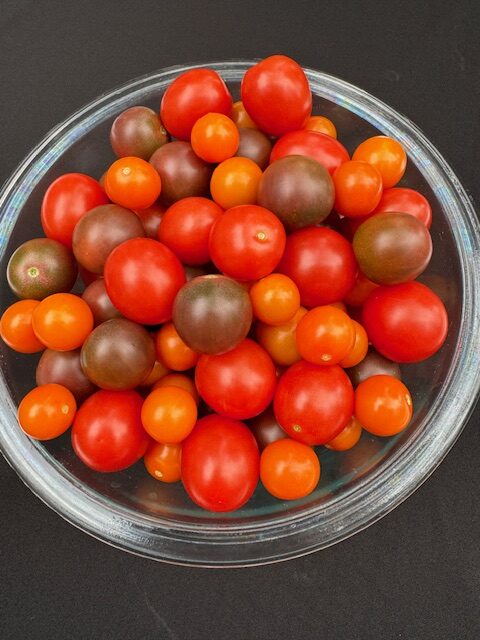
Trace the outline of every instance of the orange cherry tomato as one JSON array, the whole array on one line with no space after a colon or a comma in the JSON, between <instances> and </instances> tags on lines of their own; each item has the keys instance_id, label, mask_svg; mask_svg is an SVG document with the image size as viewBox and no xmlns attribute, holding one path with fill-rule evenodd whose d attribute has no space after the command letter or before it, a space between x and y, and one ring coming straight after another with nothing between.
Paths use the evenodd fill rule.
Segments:
<instances>
[{"instance_id":1,"label":"orange cherry tomato","mask_svg":"<svg viewBox=\"0 0 480 640\"><path fill-rule=\"evenodd\" d=\"M140 158L131 156L118 159L107 170L105 178L105 191L112 202L130 209L144 209L152 206L159 196L161 191L161 180L159 175L152 165Z\"/></svg>"},{"instance_id":2,"label":"orange cherry tomato","mask_svg":"<svg viewBox=\"0 0 480 640\"><path fill-rule=\"evenodd\" d=\"M167 483L173 483L179 481L181 477L181 452L182 448L181 444L169 444L152 442L149 447L144 457L144 463L147 470L150 475L157 480Z\"/></svg>"},{"instance_id":3,"label":"orange cherry tomato","mask_svg":"<svg viewBox=\"0 0 480 640\"><path fill-rule=\"evenodd\" d=\"M39 440L49 440L57 437L64 433L72 424L76 411L77 406L73 394L64 386L57 384L45 384L32 389L22 400L18 409L18 421L23 431L32 438Z\"/></svg>"},{"instance_id":4,"label":"orange cherry tomato","mask_svg":"<svg viewBox=\"0 0 480 640\"><path fill-rule=\"evenodd\" d=\"M184 440L191 432L197 420L197 406L190 393L179 387L160 387L152 391L145 400L142 407L141 418L143 426L149 435L156 441L166 443L178 443Z\"/></svg>"},{"instance_id":5,"label":"orange cherry tomato","mask_svg":"<svg viewBox=\"0 0 480 640\"><path fill-rule=\"evenodd\" d=\"M289 366L299 361L301 357L297 347L296 338L296 332L297 326L301 319L307 312L306 308L300 307L296 314L289 322L282 325L272 326L258 321L256 328L256 336L258 341L269 354L275 363L282 366Z\"/></svg>"},{"instance_id":6,"label":"orange cherry tomato","mask_svg":"<svg viewBox=\"0 0 480 640\"><path fill-rule=\"evenodd\" d=\"M262 172L258 165L253 161L248 158L240 157L233 157L226 160L217 166L213 172L210 184L210 188L212 197L215 202L224 209L228 209L239 205L256 203L258 188Z\"/></svg>"},{"instance_id":7,"label":"orange cherry tomato","mask_svg":"<svg viewBox=\"0 0 480 640\"><path fill-rule=\"evenodd\" d=\"M370 280L362 273L359 271L356 277L356 281L354 286L344 298L345 303L352 307L362 307L371 292L379 286L378 284L374 283Z\"/></svg>"},{"instance_id":8,"label":"orange cherry tomato","mask_svg":"<svg viewBox=\"0 0 480 640\"><path fill-rule=\"evenodd\" d=\"M335 188L335 202L334 207L337 212L347 217L362 217L372 213L377 206L382 196L382 177L378 169L369 163L357 159L345 162L337 168L332 176Z\"/></svg>"},{"instance_id":9,"label":"orange cherry tomato","mask_svg":"<svg viewBox=\"0 0 480 640\"><path fill-rule=\"evenodd\" d=\"M355 338L353 346L344 358L339 363L343 368L356 366L358 364L364 359L368 351L368 336L363 326L355 320L351 320L355 331Z\"/></svg>"},{"instance_id":10,"label":"orange cherry tomato","mask_svg":"<svg viewBox=\"0 0 480 640\"><path fill-rule=\"evenodd\" d=\"M298 350L303 359L315 364L324 365L338 364L351 350L355 341L355 329L353 323L347 314L338 308L327 305L310 310L299 322L296 332L296 338Z\"/></svg>"},{"instance_id":11,"label":"orange cherry tomato","mask_svg":"<svg viewBox=\"0 0 480 640\"><path fill-rule=\"evenodd\" d=\"M193 380L184 374L178 373L171 373L166 375L156 382L153 387L153 390L168 386L179 387L190 393L190 394L198 406L199 400L199 395Z\"/></svg>"},{"instance_id":12,"label":"orange cherry tomato","mask_svg":"<svg viewBox=\"0 0 480 640\"><path fill-rule=\"evenodd\" d=\"M308 119L304 128L310 130L326 134L336 139L337 137L337 133L336 128L332 121L327 118L323 116L312 116Z\"/></svg>"},{"instance_id":13,"label":"orange cherry tomato","mask_svg":"<svg viewBox=\"0 0 480 640\"><path fill-rule=\"evenodd\" d=\"M295 500L309 495L316 487L320 478L320 463L314 450L309 446L289 438L283 438L270 444L263 450L260 460L260 478L266 490L274 496L282 500Z\"/></svg>"},{"instance_id":14,"label":"orange cherry tomato","mask_svg":"<svg viewBox=\"0 0 480 640\"><path fill-rule=\"evenodd\" d=\"M325 445L329 449L336 451L345 451L354 447L360 439L362 431L362 426L356 417L353 416L341 432L333 439Z\"/></svg>"},{"instance_id":15,"label":"orange cherry tomato","mask_svg":"<svg viewBox=\"0 0 480 640\"><path fill-rule=\"evenodd\" d=\"M238 129L235 124L230 118L223 114L217 113L208 113L196 121L192 129L191 136L191 144L195 154L207 162L218 163L234 156L239 146L239 134Z\"/></svg>"},{"instance_id":16,"label":"orange cherry tomato","mask_svg":"<svg viewBox=\"0 0 480 640\"><path fill-rule=\"evenodd\" d=\"M188 347L179 335L175 327L171 321L162 326L155 336L155 343L157 358L168 368L175 371L182 371L187 370L195 366L199 358L199 354Z\"/></svg>"},{"instance_id":17,"label":"orange cherry tomato","mask_svg":"<svg viewBox=\"0 0 480 640\"><path fill-rule=\"evenodd\" d=\"M300 296L298 288L294 282L287 276L282 274L272 273L253 284L250 290L250 296L254 314L261 321L267 324L274 325L284 324L290 321L300 308Z\"/></svg>"},{"instance_id":18,"label":"orange cherry tomato","mask_svg":"<svg viewBox=\"0 0 480 640\"><path fill-rule=\"evenodd\" d=\"M14 350L21 353L35 353L43 350L45 346L36 336L32 327L32 318L34 309L39 305L39 301L26 299L17 302L13 304L5 310L0 320L0 336L7 345Z\"/></svg>"},{"instance_id":19,"label":"orange cherry tomato","mask_svg":"<svg viewBox=\"0 0 480 640\"><path fill-rule=\"evenodd\" d=\"M152 369L148 375L143 381L140 386L149 387L155 385L158 381L164 377L169 373L169 369L165 365L164 363L156 360Z\"/></svg>"},{"instance_id":20,"label":"orange cherry tomato","mask_svg":"<svg viewBox=\"0 0 480 640\"><path fill-rule=\"evenodd\" d=\"M390 436L401 432L410 422L413 410L411 396L406 386L398 379L388 375L375 375L365 380L355 388L355 415L366 431L378 436Z\"/></svg>"},{"instance_id":21,"label":"orange cherry tomato","mask_svg":"<svg viewBox=\"0 0 480 640\"><path fill-rule=\"evenodd\" d=\"M235 124L238 128L244 128L259 129L254 122L248 114L244 106L242 101L238 101L233 104L232 113L232 119Z\"/></svg>"},{"instance_id":22,"label":"orange cherry tomato","mask_svg":"<svg viewBox=\"0 0 480 640\"><path fill-rule=\"evenodd\" d=\"M92 313L87 303L81 297L68 293L57 293L49 296L40 302L33 312L32 325L35 335L48 348L59 351L69 351L80 347L93 329L94 321Z\"/></svg>"},{"instance_id":23,"label":"orange cherry tomato","mask_svg":"<svg viewBox=\"0 0 480 640\"><path fill-rule=\"evenodd\" d=\"M407 156L405 150L399 142L387 136L375 136L366 140L359 145L353 154L352 159L369 163L377 169L381 175L384 190L397 184L402 177L405 171L407 162Z\"/></svg>"},{"instance_id":24,"label":"orange cherry tomato","mask_svg":"<svg viewBox=\"0 0 480 640\"><path fill-rule=\"evenodd\" d=\"M345 303L340 301L341 302L333 302L328 305L339 309L347 313L347 308Z\"/></svg>"}]
</instances>

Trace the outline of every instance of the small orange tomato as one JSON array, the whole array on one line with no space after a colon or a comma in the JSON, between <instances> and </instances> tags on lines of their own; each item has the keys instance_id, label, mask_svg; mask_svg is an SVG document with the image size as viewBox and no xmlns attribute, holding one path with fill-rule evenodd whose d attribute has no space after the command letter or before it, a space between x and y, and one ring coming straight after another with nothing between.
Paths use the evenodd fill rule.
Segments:
<instances>
[{"instance_id":1,"label":"small orange tomato","mask_svg":"<svg viewBox=\"0 0 480 640\"><path fill-rule=\"evenodd\" d=\"M267 324L272 325L284 324L290 321L297 312L300 307L300 296L298 288L294 282L287 276L282 274L272 273L253 284L250 290L250 294L254 315L261 321Z\"/></svg>"},{"instance_id":2,"label":"small orange tomato","mask_svg":"<svg viewBox=\"0 0 480 640\"><path fill-rule=\"evenodd\" d=\"M274 496L282 500L295 500L309 495L316 487L320 478L320 464L317 456L312 447L288 438L282 438L268 445L262 452L260 462L260 478L266 490Z\"/></svg>"},{"instance_id":3,"label":"small orange tomato","mask_svg":"<svg viewBox=\"0 0 480 640\"><path fill-rule=\"evenodd\" d=\"M0 321L0 336L7 345L14 350L21 353L33 353L41 351L45 348L44 344L36 337L32 327L32 317L34 309L39 305L39 301L26 299L17 302L13 304L4 311Z\"/></svg>"},{"instance_id":4,"label":"small orange tomato","mask_svg":"<svg viewBox=\"0 0 480 640\"><path fill-rule=\"evenodd\" d=\"M355 285L344 298L345 303L352 307L362 307L371 292L379 286L378 284L374 283L370 280L362 273L359 271L357 275Z\"/></svg>"},{"instance_id":5,"label":"small orange tomato","mask_svg":"<svg viewBox=\"0 0 480 640\"><path fill-rule=\"evenodd\" d=\"M256 328L256 332L257 340L269 354L275 363L282 366L290 366L301 359L297 346L296 339L296 332L297 326L301 319L307 312L306 308L300 307L296 314L289 322L282 325L272 326L258 321Z\"/></svg>"},{"instance_id":6,"label":"small orange tomato","mask_svg":"<svg viewBox=\"0 0 480 640\"><path fill-rule=\"evenodd\" d=\"M48 348L59 351L69 351L80 347L92 330L94 322L92 313L87 303L81 297L68 293L57 293L49 296L40 302L33 312L32 319L33 330L38 339Z\"/></svg>"},{"instance_id":7,"label":"small orange tomato","mask_svg":"<svg viewBox=\"0 0 480 640\"><path fill-rule=\"evenodd\" d=\"M116 204L132 209L144 209L150 207L159 197L161 190L161 180L159 175L152 165L140 158L131 156L118 159L107 170L104 183L107 196Z\"/></svg>"},{"instance_id":8,"label":"small orange tomato","mask_svg":"<svg viewBox=\"0 0 480 640\"><path fill-rule=\"evenodd\" d=\"M163 387L170 386L182 388L191 395L197 405L199 402L199 395L194 382L191 378L184 374L178 373L169 373L156 382L153 387L153 390Z\"/></svg>"},{"instance_id":9,"label":"small orange tomato","mask_svg":"<svg viewBox=\"0 0 480 640\"><path fill-rule=\"evenodd\" d=\"M314 308L306 313L299 323L296 332L297 347L302 358L315 364L324 365L338 364L349 352L353 347L355 339L355 328L349 316L340 309L328 305Z\"/></svg>"},{"instance_id":10,"label":"small orange tomato","mask_svg":"<svg viewBox=\"0 0 480 640\"><path fill-rule=\"evenodd\" d=\"M39 440L49 440L57 437L64 433L72 424L77 408L74 396L66 387L58 384L45 384L32 389L22 400L18 409L18 421L23 431L32 438Z\"/></svg>"},{"instance_id":11,"label":"small orange tomato","mask_svg":"<svg viewBox=\"0 0 480 640\"><path fill-rule=\"evenodd\" d=\"M232 113L232 119L235 124L238 128L247 128L256 129L258 128L254 122L248 114L244 106L242 101L238 101L233 104Z\"/></svg>"},{"instance_id":12,"label":"small orange tomato","mask_svg":"<svg viewBox=\"0 0 480 640\"><path fill-rule=\"evenodd\" d=\"M248 158L240 157L234 157L224 161L216 167L212 175L210 186L211 194L214 201L225 210L239 205L248 204L255 204L257 199L258 186L262 175L262 171L256 163Z\"/></svg>"},{"instance_id":13,"label":"small orange tomato","mask_svg":"<svg viewBox=\"0 0 480 640\"><path fill-rule=\"evenodd\" d=\"M152 391L145 400L142 407L141 418L144 428L151 437L158 442L169 443L178 443L185 439L191 432L197 420L197 406L190 393L179 387L160 387Z\"/></svg>"},{"instance_id":14,"label":"small orange tomato","mask_svg":"<svg viewBox=\"0 0 480 640\"><path fill-rule=\"evenodd\" d=\"M158 381L164 377L169 373L169 369L165 366L163 362L156 360L152 369L148 375L143 381L140 386L149 387L155 385Z\"/></svg>"},{"instance_id":15,"label":"small orange tomato","mask_svg":"<svg viewBox=\"0 0 480 640\"><path fill-rule=\"evenodd\" d=\"M368 336L363 326L355 320L351 320L355 333L355 338L353 346L344 358L338 363L344 368L356 366L358 364L364 359L368 351Z\"/></svg>"},{"instance_id":16,"label":"small orange tomato","mask_svg":"<svg viewBox=\"0 0 480 640\"><path fill-rule=\"evenodd\" d=\"M191 132L191 144L195 154L206 162L217 163L221 162L235 155L239 145L239 134L238 129L235 124L230 118L223 114L217 113L208 113L197 120L194 125Z\"/></svg>"},{"instance_id":17,"label":"small orange tomato","mask_svg":"<svg viewBox=\"0 0 480 640\"><path fill-rule=\"evenodd\" d=\"M375 375L361 382L355 389L355 406L354 413L366 431L378 436L390 436L401 432L410 422L413 410L411 396L406 386L397 378L387 375Z\"/></svg>"},{"instance_id":18,"label":"small orange tomato","mask_svg":"<svg viewBox=\"0 0 480 640\"><path fill-rule=\"evenodd\" d=\"M176 371L182 371L187 370L195 366L199 358L199 354L188 347L179 335L175 327L171 321L162 326L155 336L155 345L157 357L167 368Z\"/></svg>"},{"instance_id":19,"label":"small orange tomato","mask_svg":"<svg viewBox=\"0 0 480 640\"><path fill-rule=\"evenodd\" d=\"M385 189L392 187L401 179L406 169L407 159L406 153L401 144L397 141L387 136L374 136L366 140L359 145L353 154L352 159L369 163L379 171Z\"/></svg>"},{"instance_id":20,"label":"small orange tomato","mask_svg":"<svg viewBox=\"0 0 480 640\"><path fill-rule=\"evenodd\" d=\"M181 444L169 444L152 442L149 447L144 457L144 463L147 470L150 475L157 480L167 483L173 483L179 481L181 477Z\"/></svg>"},{"instance_id":21,"label":"small orange tomato","mask_svg":"<svg viewBox=\"0 0 480 640\"><path fill-rule=\"evenodd\" d=\"M344 216L353 218L366 216L374 211L378 204L382 195L382 177L377 168L367 162L355 160L350 160L338 167L332 176L335 188L335 202L334 207L337 212Z\"/></svg>"},{"instance_id":22,"label":"small orange tomato","mask_svg":"<svg viewBox=\"0 0 480 640\"><path fill-rule=\"evenodd\" d=\"M327 118L323 116L312 116L308 119L304 129L310 130L326 134L336 139L337 137L337 132L335 126L332 121Z\"/></svg>"},{"instance_id":23,"label":"small orange tomato","mask_svg":"<svg viewBox=\"0 0 480 640\"><path fill-rule=\"evenodd\" d=\"M360 439L362 431L362 426L355 416L352 417L342 431L333 439L324 446L329 449L336 451L345 451L354 447Z\"/></svg>"}]
</instances>

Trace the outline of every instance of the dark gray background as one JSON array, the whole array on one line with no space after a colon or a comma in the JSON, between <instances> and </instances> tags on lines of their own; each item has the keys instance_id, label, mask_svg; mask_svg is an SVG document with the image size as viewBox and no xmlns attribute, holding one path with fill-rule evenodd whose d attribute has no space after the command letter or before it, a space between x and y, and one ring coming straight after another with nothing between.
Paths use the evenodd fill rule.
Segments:
<instances>
[{"instance_id":1,"label":"dark gray background","mask_svg":"<svg viewBox=\"0 0 480 640\"><path fill-rule=\"evenodd\" d=\"M280 565L243 570L215 571L180 568L146 561L108 547L71 527L34 497L2 459L0 463L0 635L1 639L142 639L193 640L233 638L237 640L302 639L475 639L480 637L480 434L478 409L451 453L433 476L405 503L376 525L334 548ZM479 95L479 5L476 1L432 2L299 1L288 3L245 0L216 2L184 1L22 1L0 2L0 179L5 180L25 154L51 127L97 95L133 77L172 64L225 58L262 56L283 51L301 63L334 74L366 89L415 121L451 163L476 203L480 201L478 171L480 130Z\"/></svg>"}]
</instances>

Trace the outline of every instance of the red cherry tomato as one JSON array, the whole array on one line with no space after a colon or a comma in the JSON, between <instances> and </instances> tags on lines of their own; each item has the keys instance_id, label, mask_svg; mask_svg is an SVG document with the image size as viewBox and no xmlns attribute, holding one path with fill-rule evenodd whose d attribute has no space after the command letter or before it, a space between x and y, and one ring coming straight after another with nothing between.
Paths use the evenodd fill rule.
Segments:
<instances>
[{"instance_id":1,"label":"red cherry tomato","mask_svg":"<svg viewBox=\"0 0 480 640\"><path fill-rule=\"evenodd\" d=\"M344 298L344 302L351 307L362 307L371 292L376 289L379 285L369 280L360 270L357 274L355 285Z\"/></svg>"},{"instance_id":2,"label":"red cherry tomato","mask_svg":"<svg viewBox=\"0 0 480 640\"><path fill-rule=\"evenodd\" d=\"M350 160L349 154L343 145L334 138L329 135L305 129L288 133L280 138L275 144L272 150L270 158L271 163L286 156L293 155L300 155L312 158L324 166L329 172L332 175L335 170L344 163Z\"/></svg>"},{"instance_id":3,"label":"red cherry tomato","mask_svg":"<svg viewBox=\"0 0 480 640\"><path fill-rule=\"evenodd\" d=\"M73 231L78 220L87 212L95 207L109 203L109 199L98 182L89 176L79 173L70 173L58 177L49 187L44 196L41 209L41 223L46 236L56 240L71 248Z\"/></svg>"},{"instance_id":4,"label":"red cherry tomato","mask_svg":"<svg viewBox=\"0 0 480 640\"><path fill-rule=\"evenodd\" d=\"M306 123L311 113L312 105L312 97L307 78L302 68L292 59L282 55L275 55L267 58L248 69L243 78L241 86L241 97L245 108L248 114L259 127L263 131L273 136L279 136L290 131L301 129Z\"/></svg>"},{"instance_id":5,"label":"red cherry tomato","mask_svg":"<svg viewBox=\"0 0 480 640\"><path fill-rule=\"evenodd\" d=\"M208 69L194 69L182 74L172 82L165 92L161 102L160 114L162 122L171 135L180 140L189 141L193 126L198 119L210 112L220 113L229 116L232 109L232 98L223 80L215 71Z\"/></svg>"},{"instance_id":6,"label":"red cherry tomato","mask_svg":"<svg viewBox=\"0 0 480 640\"><path fill-rule=\"evenodd\" d=\"M261 347L250 339L246 339L235 348L227 353L219 355L201 355L196 368L195 380L198 391L207 404L216 412L227 417L238 419L244 419L251 418L259 414L269 405L272 400L276 384L276 378L275 367L268 353Z\"/></svg>"},{"instance_id":7,"label":"red cherry tomato","mask_svg":"<svg viewBox=\"0 0 480 640\"><path fill-rule=\"evenodd\" d=\"M363 307L363 324L374 347L385 357L398 362L418 362L431 356L440 349L446 338L448 327L448 316L442 301L431 289L416 281L396 285L379 287L370 294Z\"/></svg>"},{"instance_id":8,"label":"red cherry tomato","mask_svg":"<svg viewBox=\"0 0 480 640\"><path fill-rule=\"evenodd\" d=\"M106 290L113 304L125 317L142 324L159 324L171 319L174 298L186 280L183 268L177 257L164 245L150 238L135 238L118 245L107 259L104 272Z\"/></svg>"},{"instance_id":9,"label":"red cherry tomato","mask_svg":"<svg viewBox=\"0 0 480 640\"><path fill-rule=\"evenodd\" d=\"M191 499L202 508L217 512L233 511L244 505L252 495L257 485L259 477L259 452L254 436L244 423L215 415L210 415L199 420L190 436L184 442L182 448L181 473L184 486Z\"/></svg>"},{"instance_id":10,"label":"red cherry tomato","mask_svg":"<svg viewBox=\"0 0 480 640\"><path fill-rule=\"evenodd\" d=\"M391 188L385 190L379 203L372 215L385 212L401 212L411 214L425 224L428 230L430 228L432 220L432 211L430 205L425 197L417 191L407 188Z\"/></svg>"}]
</instances>

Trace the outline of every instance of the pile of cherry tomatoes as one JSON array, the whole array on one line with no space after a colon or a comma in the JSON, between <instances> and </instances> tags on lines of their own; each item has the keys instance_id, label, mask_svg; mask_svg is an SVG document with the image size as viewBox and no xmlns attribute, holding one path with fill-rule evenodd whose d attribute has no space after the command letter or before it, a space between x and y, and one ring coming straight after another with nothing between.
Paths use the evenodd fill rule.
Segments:
<instances>
[{"instance_id":1,"label":"pile of cherry tomatoes","mask_svg":"<svg viewBox=\"0 0 480 640\"><path fill-rule=\"evenodd\" d=\"M147 471L162 483L181 481L194 503L213 511L235 510L248 502L260 479L267 491L281 500L300 499L314 490L321 477L316 445L343 452L357 444L363 429L379 437L397 434L409 424L413 411L411 395L400 379L399 363L414 363L432 356L445 341L448 321L444 305L434 292L415 280L427 267L432 253L430 205L421 194L406 187L395 187L405 172L407 157L399 142L381 135L364 140L351 154L337 139L333 122L312 112L312 96L306 76L297 62L277 54L248 69L241 84L241 101L235 103L221 77L211 69L195 69L178 76L163 94L159 114L142 105L125 110L112 123L110 143L117 158L99 180L76 172L57 177L44 194L40 218L46 237L29 240L15 250L7 267L7 280L18 300L2 313L0 332L5 343L20 353L42 352L36 371L36 386L21 401L18 412L19 425L30 437L48 441L70 428L74 451L85 464L99 472L121 471L143 458ZM82 294L71 293L79 275L85 286Z\"/></svg>"}]
</instances>

